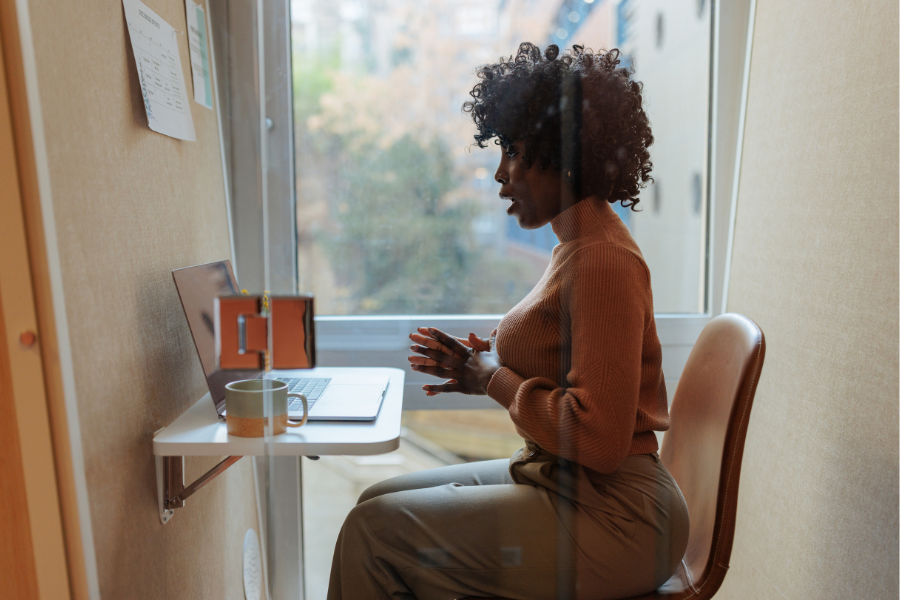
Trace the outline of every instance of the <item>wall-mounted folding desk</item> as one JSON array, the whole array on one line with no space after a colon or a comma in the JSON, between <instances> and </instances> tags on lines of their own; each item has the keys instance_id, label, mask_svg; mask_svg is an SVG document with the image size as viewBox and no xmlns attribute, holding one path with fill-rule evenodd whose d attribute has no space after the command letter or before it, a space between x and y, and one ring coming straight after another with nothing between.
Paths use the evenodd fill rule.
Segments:
<instances>
[{"instance_id":1,"label":"wall-mounted folding desk","mask_svg":"<svg viewBox=\"0 0 900 600\"><path fill-rule=\"evenodd\" d=\"M313 421L267 440L263 438L244 438L228 435L225 422L218 418L214 405L208 393L169 426L156 432L153 439L153 452L156 457L158 495L161 519L164 524L171 519L175 508L183 507L185 499L244 456L264 456L374 455L391 452L399 447L399 443L405 372L394 368L319 367L303 372L304 377L333 377L350 372L358 373L362 370L389 376L389 384L377 419L373 422ZM183 473L184 456L229 456L190 486L184 486Z\"/></svg>"}]
</instances>

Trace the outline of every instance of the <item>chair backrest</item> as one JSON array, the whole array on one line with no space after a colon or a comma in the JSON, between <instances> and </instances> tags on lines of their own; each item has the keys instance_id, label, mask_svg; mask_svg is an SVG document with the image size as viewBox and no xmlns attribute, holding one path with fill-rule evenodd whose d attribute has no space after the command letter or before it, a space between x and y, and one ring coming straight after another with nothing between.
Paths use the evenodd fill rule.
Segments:
<instances>
[{"instance_id":1,"label":"chair backrest","mask_svg":"<svg viewBox=\"0 0 900 600\"><path fill-rule=\"evenodd\" d=\"M671 427L665 434L660 454L662 460L677 482L685 497L690 515L690 537L683 564L693 585L703 598L711 596L721 584L728 566L733 542L740 470L749 416L765 353L765 340L761 329L750 319L742 315L730 313L712 319L702 331L690 354L680 378L670 409Z\"/></svg>"}]
</instances>

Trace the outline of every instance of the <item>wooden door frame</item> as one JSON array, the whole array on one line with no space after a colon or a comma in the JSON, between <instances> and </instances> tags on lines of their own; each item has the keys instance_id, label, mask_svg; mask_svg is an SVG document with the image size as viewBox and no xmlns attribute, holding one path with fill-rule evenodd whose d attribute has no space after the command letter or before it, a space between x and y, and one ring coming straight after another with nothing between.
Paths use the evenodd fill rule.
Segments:
<instances>
[{"instance_id":1,"label":"wooden door frame","mask_svg":"<svg viewBox=\"0 0 900 600\"><path fill-rule=\"evenodd\" d=\"M16 0L0 0L0 182L0 281L0 389L0 408L5 411L2 418L15 413L10 429L16 434L0 442L0 457L6 461L9 485L20 491L18 511L7 510L0 518L0 526L10 524L29 539L0 548L0 561L11 560L22 576L16 578L24 585L18 590L23 598L37 598L89 599L81 521L79 514L52 293L28 93L22 39L19 29L21 22ZM20 335L32 331L37 338L33 345L22 344Z\"/></svg>"}]
</instances>

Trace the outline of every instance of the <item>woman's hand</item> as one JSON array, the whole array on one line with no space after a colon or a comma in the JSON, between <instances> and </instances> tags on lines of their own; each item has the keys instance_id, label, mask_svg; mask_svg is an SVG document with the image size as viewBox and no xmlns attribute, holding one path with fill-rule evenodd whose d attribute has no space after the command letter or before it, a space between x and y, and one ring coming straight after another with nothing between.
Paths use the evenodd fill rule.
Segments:
<instances>
[{"instance_id":1,"label":"woman's hand","mask_svg":"<svg viewBox=\"0 0 900 600\"><path fill-rule=\"evenodd\" d=\"M450 380L443 384L422 386L429 396L443 392L458 392L466 394L486 394L488 385L494 373L502 366L496 353L491 350L491 343L470 333L468 341L460 339L433 328L419 328L420 334L413 334L409 337L418 344L410 348L421 356L409 356L411 366L414 370Z\"/></svg>"},{"instance_id":2,"label":"woman's hand","mask_svg":"<svg viewBox=\"0 0 900 600\"><path fill-rule=\"evenodd\" d=\"M410 339L417 344L426 346L432 349L439 350L444 353L459 356L447 347L436 340L429 333L428 328L422 327L417 329L418 333L409 334ZM498 329L494 329L491 335L491 339L487 340L480 338L473 333L470 333L468 339L460 338L453 336L452 337L466 347L481 351L490 351ZM410 362L432 366L440 364L429 358L423 357L410 357Z\"/></svg>"}]
</instances>

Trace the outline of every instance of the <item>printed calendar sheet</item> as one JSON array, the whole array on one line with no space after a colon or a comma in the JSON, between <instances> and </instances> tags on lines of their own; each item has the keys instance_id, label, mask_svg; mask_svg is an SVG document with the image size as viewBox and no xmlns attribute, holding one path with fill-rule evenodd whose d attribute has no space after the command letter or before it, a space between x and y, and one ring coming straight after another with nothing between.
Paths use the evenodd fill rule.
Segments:
<instances>
[{"instance_id":1,"label":"printed calendar sheet","mask_svg":"<svg viewBox=\"0 0 900 600\"><path fill-rule=\"evenodd\" d=\"M191 141L196 140L188 97L184 82L175 29L139 0L122 0L137 68L149 126L154 131L176 138Z\"/></svg>"}]
</instances>

